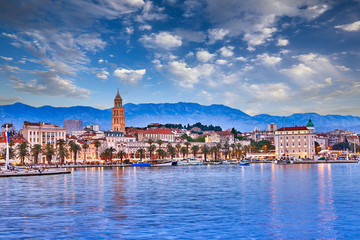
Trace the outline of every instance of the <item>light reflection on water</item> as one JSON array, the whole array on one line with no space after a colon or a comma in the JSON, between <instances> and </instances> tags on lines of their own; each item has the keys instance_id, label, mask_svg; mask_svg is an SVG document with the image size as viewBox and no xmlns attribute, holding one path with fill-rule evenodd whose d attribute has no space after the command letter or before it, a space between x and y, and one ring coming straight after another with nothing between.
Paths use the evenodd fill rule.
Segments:
<instances>
[{"instance_id":1,"label":"light reflection on water","mask_svg":"<svg viewBox=\"0 0 360 240\"><path fill-rule=\"evenodd\" d=\"M154 168L91 168L74 170L71 175L7 178L0 178L0 190L2 194L0 205L0 238L9 239L15 238L56 239L62 238L133 239L218 239L244 238L279 239L290 238L295 239L360 238L360 186L360 168L358 164L286 165L259 164L246 167L238 166L193 166Z\"/></svg>"}]
</instances>

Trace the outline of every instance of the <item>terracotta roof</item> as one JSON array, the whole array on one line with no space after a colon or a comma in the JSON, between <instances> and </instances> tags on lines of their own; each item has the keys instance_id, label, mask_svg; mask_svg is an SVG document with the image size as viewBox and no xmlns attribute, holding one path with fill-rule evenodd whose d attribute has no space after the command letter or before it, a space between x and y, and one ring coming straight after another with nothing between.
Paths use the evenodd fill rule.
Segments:
<instances>
[{"instance_id":1,"label":"terracotta roof","mask_svg":"<svg viewBox=\"0 0 360 240\"><path fill-rule=\"evenodd\" d=\"M145 134L166 134L173 135L173 132L171 130L167 129L154 129L152 130L142 130L141 132Z\"/></svg>"},{"instance_id":2,"label":"terracotta roof","mask_svg":"<svg viewBox=\"0 0 360 240\"><path fill-rule=\"evenodd\" d=\"M26 142L26 139L22 137L10 137L10 140L13 140L14 143L17 143ZM1 136L0 139L0 143L5 143L5 139L4 136Z\"/></svg>"},{"instance_id":3,"label":"terracotta roof","mask_svg":"<svg viewBox=\"0 0 360 240\"><path fill-rule=\"evenodd\" d=\"M214 132L219 135L224 135L222 136L227 135L234 135L232 133L225 131L216 131L218 132Z\"/></svg>"},{"instance_id":4,"label":"terracotta roof","mask_svg":"<svg viewBox=\"0 0 360 240\"><path fill-rule=\"evenodd\" d=\"M277 130L278 131L293 131L304 130L308 130L307 127L303 126L296 126L294 127L284 127Z\"/></svg>"}]
</instances>

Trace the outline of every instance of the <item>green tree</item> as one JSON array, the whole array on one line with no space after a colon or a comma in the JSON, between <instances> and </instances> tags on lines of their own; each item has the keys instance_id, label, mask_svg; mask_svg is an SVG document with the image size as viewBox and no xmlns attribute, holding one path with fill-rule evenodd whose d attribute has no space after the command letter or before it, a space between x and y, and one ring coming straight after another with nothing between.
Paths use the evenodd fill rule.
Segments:
<instances>
[{"instance_id":1,"label":"green tree","mask_svg":"<svg viewBox=\"0 0 360 240\"><path fill-rule=\"evenodd\" d=\"M45 146L44 150L43 148L43 153L46 157L46 159L49 165L51 165L52 158L55 154L55 150L53 145L51 143L47 143Z\"/></svg>"},{"instance_id":2,"label":"green tree","mask_svg":"<svg viewBox=\"0 0 360 240\"><path fill-rule=\"evenodd\" d=\"M110 155L113 153L110 153L109 148L105 148L107 149L104 149L100 155L102 158L103 156L106 163L110 157Z\"/></svg>"},{"instance_id":3,"label":"green tree","mask_svg":"<svg viewBox=\"0 0 360 240\"><path fill-rule=\"evenodd\" d=\"M122 165L123 163L123 159L126 155L126 153L124 151L120 150L117 152L117 157L120 158L121 162Z\"/></svg>"},{"instance_id":4,"label":"green tree","mask_svg":"<svg viewBox=\"0 0 360 240\"><path fill-rule=\"evenodd\" d=\"M137 150L138 155L139 155L140 160L141 162L144 157L145 153L145 149L141 148Z\"/></svg>"},{"instance_id":5,"label":"green tree","mask_svg":"<svg viewBox=\"0 0 360 240\"><path fill-rule=\"evenodd\" d=\"M178 156L179 157L180 156L181 144L177 143L175 146Z\"/></svg>"},{"instance_id":6,"label":"green tree","mask_svg":"<svg viewBox=\"0 0 360 240\"><path fill-rule=\"evenodd\" d=\"M162 146L163 142L160 138L158 141L157 139L157 143L160 150L161 148L161 144Z\"/></svg>"},{"instance_id":7,"label":"green tree","mask_svg":"<svg viewBox=\"0 0 360 240\"><path fill-rule=\"evenodd\" d=\"M60 162L60 164L64 164L65 160L65 158L67 155L67 150L65 146L66 145L66 141L63 139L59 139L56 141L57 151L59 156Z\"/></svg>"},{"instance_id":8,"label":"green tree","mask_svg":"<svg viewBox=\"0 0 360 240\"><path fill-rule=\"evenodd\" d=\"M193 145L191 149L194 157L195 159L197 155L197 153L199 150L199 146L195 145L194 146Z\"/></svg>"},{"instance_id":9,"label":"green tree","mask_svg":"<svg viewBox=\"0 0 360 240\"><path fill-rule=\"evenodd\" d=\"M98 150L101 145L101 142L99 140L95 140L94 143L94 145L96 149L96 159L100 158L99 157L98 154Z\"/></svg>"},{"instance_id":10,"label":"green tree","mask_svg":"<svg viewBox=\"0 0 360 240\"><path fill-rule=\"evenodd\" d=\"M156 149L156 146L153 144L151 144L148 148L149 155L150 157L150 161L152 157L152 155Z\"/></svg>"},{"instance_id":11,"label":"green tree","mask_svg":"<svg viewBox=\"0 0 360 240\"><path fill-rule=\"evenodd\" d=\"M86 152L89 147L90 146L86 143L83 143L82 146L82 148L84 152L84 163L86 160Z\"/></svg>"},{"instance_id":12,"label":"green tree","mask_svg":"<svg viewBox=\"0 0 360 240\"><path fill-rule=\"evenodd\" d=\"M109 159L111 162L113 157L114 152L117 152L115 151L117 150L112 147L110 147L109 150L110 154Z\"/></svg>"},{"instance_id":13,"label":"green tree","mask_svg":"<svg viewBox=\"0 0 360 240\"><path fill-rule=\"evenodd\" d=\"M204 156L205 163L207 160L207 154L211 153L210 152L210 150L207 145L203 145L201 149L202 153Z\"/></svg>"},{"instance_id":14,"label":"green tree","mask_svg":"<svg viewBox=\"0 0 360 240\"><path fill-rule=\"evenodd\" d=\"M184 159L185 157L188 153L188 149L185 147L181 147L180 151L183 156Z\"/></svg>"},{"instance_id":15,"label":"green tree","mask_svg":"<svg viewBox=\"0 0 360 240\"><path fill-rule=\"evenodd\" d=\"M163 159L165 157L166 153L163 149L159 149L155 151L159 154L158 155L159 159Z\"/></svg>"},{"instance_id":16,"label":"green tree","mask_svg":"<svg viewBox=\"0 0 360 240\"><path fill-rule=\"evenodd\" d=\"M73 159L75 166L77 163L77 157L78 151L81 151L81 149L80 145L79 145L72 141L69 142L70 150L73 154Z\"/></svg>"},{"instance_id":17,"label":"green tree","mask_svg":"<svg viewBox=\"0 0 360 240\"><path fill-rule=\"evenodd\" d=\"M21 161L21 165L24 165L25 157L29 155L28 146L27 142L23 142L17 145L18 155L19 156Z\"/></svg>"},{"instance_id":18,"label":"green tree","mask_svg":"<svg viewBox=\"0 0 360 240\"><path fill-rule=\"evenodd\" d=\"M39 163L38 162L39 155L42 151L42 146L39 144L34 144L31 149L31 154L33 155L34 159L34 163L35 165Z\"/></svg>"},{"instance_id":19,"label":"green tree","mask_svg":"<svg viewBox=\"0 0 360 240\"><path fill-rule=\"evenodd\" d=\"M170 155L172 159L174 158L176 154L176 150L175 147L171 146L169 147L168 147L167 151L169 155Z\"/></svg>"}]
</instances>

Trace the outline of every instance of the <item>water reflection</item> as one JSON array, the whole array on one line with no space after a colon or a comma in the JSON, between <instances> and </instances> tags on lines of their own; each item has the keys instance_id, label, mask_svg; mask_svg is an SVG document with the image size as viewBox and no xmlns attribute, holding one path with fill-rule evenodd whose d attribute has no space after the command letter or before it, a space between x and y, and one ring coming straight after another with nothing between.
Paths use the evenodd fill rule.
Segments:
<instances>
[{"instance_id":1,"label":"water reflection","mask_svg":"<svg viewBox=\"0 0 360 240\"><path fill-rule=\"evenodd\" d=\"M360 191L357 184L360 180L360 168L358 164L352 165L343 164L331 165L293 165L255 164L248 167L232 166L198 166L159 168L99 168L77 169L70 175L46 176L27 178L0 179L0 190L2 194L0 217L5 220L0 223L1 238L7 239L16 238L33 238L52 239L56 238L145 239L230 239L235 238L274 239L288 239L357 238L360 200Z\"/></svg>"}]
</instances>

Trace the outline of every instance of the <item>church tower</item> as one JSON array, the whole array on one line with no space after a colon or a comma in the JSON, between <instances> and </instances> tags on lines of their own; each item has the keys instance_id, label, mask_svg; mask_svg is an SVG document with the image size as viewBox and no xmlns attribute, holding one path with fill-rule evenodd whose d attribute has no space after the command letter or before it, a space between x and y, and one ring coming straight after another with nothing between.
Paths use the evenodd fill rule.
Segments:
<instances>
[{"instance_id":1,"label":"church tower","mask_svg":"<svg viewBox=\"0 0 360 240\"><path fill-rule=\"evenodd\" d=\"M122 105L122 99L119 93L119 91L117 91L117 94L114 100L114 106L112 109L112 130L115 131L120 131L124 133L125 133L125 118L124 109Z\"/></svg>"}]
</instances>

